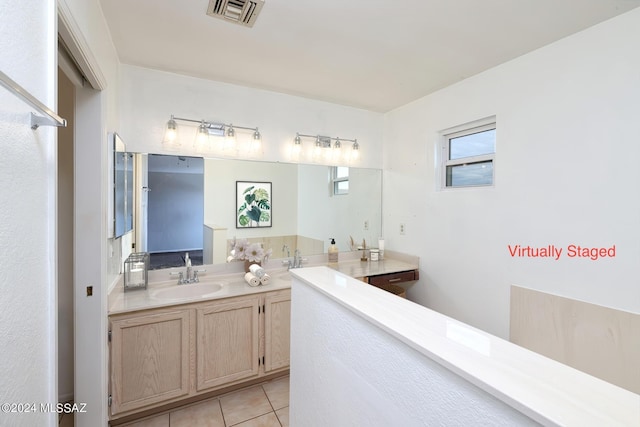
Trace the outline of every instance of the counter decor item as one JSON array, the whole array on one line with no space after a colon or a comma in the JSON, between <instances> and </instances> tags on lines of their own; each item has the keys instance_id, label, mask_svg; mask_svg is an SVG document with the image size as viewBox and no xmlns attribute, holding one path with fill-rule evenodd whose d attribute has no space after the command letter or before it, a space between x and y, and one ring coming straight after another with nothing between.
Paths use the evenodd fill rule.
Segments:
<instances>
[{"instance_id":1,"label":"counter decor item","mask_svg":"<svg viewBox=\"0 0 640 427\"><path fill-rule=\"evenodd\" d=\"M368 258L366 254L366 241L363 237L362 244L362 248L361 246L362 251L362 255L360 261L364 262L368 261Z\"/></svg>"},{"instance_id":2,"label":"counter decor item","mask_svg":"<svg viewBox=\"0 0 640 427\"><path fill-rule=\"evenodd\" d=\"M272 226L272 211L271 194L272 182L258 182L236 181L236 228L259 228Z\"/></svg>"},{"instance_id":3,"label":"counter decor item","mask_svg":"<svg viewBox=\"0 0 640 427\"><path fill-rule=\"evenodd\" d=\"M270 276L266 272L261 266L262 265L255 263L249 264L248 270L245 274L245 281L251 286L265 285L269 284L270 280ZM245 261L245 269L246 267L248 262L250 261Z\"/></svg>"},{"instance_id":4,"label":"counter decor item","mask_svg":"<svg viewBox=\"0 0 640 427\"><path fill-rule=\"evenodd\" d=\"M244 277L246 282L250 286L254 287L260 285L260 279L255 276L254 274L249 271L250 272L246 272Z\"/></svg>"},{"instance_id":5,"label":"counter decor item","mask_svg":"<svg viewBox=\"0 0 640 427\"><path fill-rule=\"evenodd\" d=\"M137 253L131 253L124 263L124 292L136 289L147 289L148 279L149 263L150 258L148 252L141 252Z\"/></svg>"},{"instance_id":6,"label":"counter decor item","mask_svg":"<svg viewBox=\"0 0 640 427\"><path fill-rule=\"evenodd\" d=\"M330 245L328 249L328 262L331 263L337 263L339 258L339 250L335 242L335 238L331 238L330 241Z\"/></svg>"},{"instance_id":7,"label":"counter decor item","mask_svg":"<svg viewBox=\"0 0 640 427\"><path fill-rule=\"evenodd\" d=\"M245 272L250 272L251 270L251 266L255 265L260 266L261 266L261 262L257 262L246 260L244 262L244 268Z\"/></svg>"},{"instance_id":8,"label":"counter decor item","mask_svg":"<svg viewBox=\"0 0 640 427\"><path fill-rule=\"evenodd\" d=\"M266 262L272 253L271 249L265 251L260 243L251 243L246 239L239 239L234 241L231 246L231 251L230 260L237 260L244 261L244 266L245 272L249 272L251 265L256 265L261 266L263 262Z\"/></svg>"}]
</instances>

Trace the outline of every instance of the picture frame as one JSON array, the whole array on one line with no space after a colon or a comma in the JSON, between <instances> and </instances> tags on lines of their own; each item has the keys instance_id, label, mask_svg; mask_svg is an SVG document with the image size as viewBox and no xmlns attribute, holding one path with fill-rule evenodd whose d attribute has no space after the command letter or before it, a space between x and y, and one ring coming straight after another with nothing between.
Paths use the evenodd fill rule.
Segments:
<instances>
[{"instance_id":1,"label":"picture frame","mask_svg":"<svg viewBox=\"0 0 640 427\"><path fill-rule=\"evenodd\" d=\"M272 182L243 181L236 181L236 209L235 213L236 221L236 228L263 228L272 226Z\"/></svg>"}]
</instances>

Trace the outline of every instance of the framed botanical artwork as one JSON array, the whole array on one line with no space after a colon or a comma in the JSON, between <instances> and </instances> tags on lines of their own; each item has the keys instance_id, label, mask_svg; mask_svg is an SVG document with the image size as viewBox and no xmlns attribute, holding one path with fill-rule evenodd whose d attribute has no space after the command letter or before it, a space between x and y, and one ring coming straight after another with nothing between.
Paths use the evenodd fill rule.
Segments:
<instances>
[{"instance_id":1,"label":"framed botanical artwork","mask_svg":"<svg viewBox=\"0 0 640 427\"><path fill-rule=\"evenodd\" d=\"M272 226L272 182L236 181L236 228L259 228Z\"/></svg>"}]
</instances>

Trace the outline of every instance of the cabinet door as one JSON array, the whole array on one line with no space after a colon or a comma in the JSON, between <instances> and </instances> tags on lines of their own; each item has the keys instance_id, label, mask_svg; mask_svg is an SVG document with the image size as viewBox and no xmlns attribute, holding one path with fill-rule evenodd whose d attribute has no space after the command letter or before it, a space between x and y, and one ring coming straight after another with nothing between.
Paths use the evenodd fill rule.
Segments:
<instances>
[{"instance_id":1,"label":"cabinet door","mask_svg":"<svg viewBox=\"0 0 640 427\"><path fill-rule=\"evenodd\" d=\"M113 415L169 401L189 393L189 357L190 353L189 326L189 310L176 310L168 312L158 312L131 318L111 321L111 371L112 401L111 410Z\"/></svg>"},{"instance_id":2,"label":"cabinet door","mask_svg":"<svg viewBox=\"0 0 640 427\"><path fill-rule=\"evenodd\" d=\"M291 302L291 292L289 290L268 293L265 297L265 373L275 370L288 367L290 363L290 324Z\"/></svg>"},{"instance_id":3,"label":"cabinet door","mask_svg":"<svg viewBox=\"0 0 640 427\"><path fill-rule=\"evenodd\" d=\"M197 390L221 386L234 381L258 375L259 366L258 355L259 345L259 315L258 311L260 296L234 298L216 302L197 308L196 313L197 336L196 343L197 371Z\"/></svg>"}]
</instances>

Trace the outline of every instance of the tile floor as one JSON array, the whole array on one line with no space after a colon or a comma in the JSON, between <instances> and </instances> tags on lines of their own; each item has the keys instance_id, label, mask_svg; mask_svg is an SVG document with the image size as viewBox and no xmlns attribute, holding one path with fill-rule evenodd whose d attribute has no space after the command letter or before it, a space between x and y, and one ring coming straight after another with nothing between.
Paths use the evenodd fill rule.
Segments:
<instances>
[{"instance_id":1,"label":"tile floor","mask_svg":"<svg viewBox=\"0 0 640 427\"><path fill-rule=\"evenodd\" d=\"M286 376L240 390L175 410L169 413L159 415L126 425L126 427L250 427L289 427L289 376ZM66 415L61 418L60 427L73 427L73 417Z\"/></svg>"}]
</instances>

